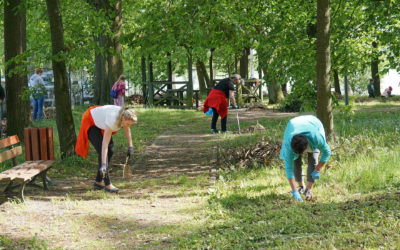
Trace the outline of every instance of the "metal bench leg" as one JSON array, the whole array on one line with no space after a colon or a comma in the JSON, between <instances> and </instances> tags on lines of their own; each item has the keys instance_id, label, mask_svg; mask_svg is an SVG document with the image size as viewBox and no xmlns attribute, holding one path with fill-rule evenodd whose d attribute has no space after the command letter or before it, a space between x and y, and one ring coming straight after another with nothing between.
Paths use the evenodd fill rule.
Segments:
<instances>
[{"instance_id":1,"label":"metal bench leg","mask_svg":"<svg viewBox=\"0 0 400 250\"><path fill-rule=\"evenodd\" d=\"M15 197L20 198L21 202L25 202L24 197L24 189L27 182L13 186L12 183L14 182L10 181L10 183L9 183L4 191L5 197L7 199L11 199ZM18 191L13 191L17 188L19 188Z\"/></svg>"},{"instance_id":2,"label":"metal bench leg","mask_svg":"<svg viewBox=\"0 0 400 250\"><path fill-rule=\"evenodd\" d=\"M47 184L48 180L48 178L46 174L47 172L47 170L44 171L40 174L42 178L43 186L44 190L48 191L49 189Z\"/></svg>"}]
</instances>

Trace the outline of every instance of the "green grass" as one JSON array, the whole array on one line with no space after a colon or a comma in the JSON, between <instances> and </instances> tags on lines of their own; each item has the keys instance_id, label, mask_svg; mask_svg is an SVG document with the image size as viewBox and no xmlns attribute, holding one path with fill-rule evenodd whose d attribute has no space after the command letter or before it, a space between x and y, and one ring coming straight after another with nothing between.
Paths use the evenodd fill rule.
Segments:
<instances>
[{"instance_id":1,"label":"green grass","mask_svg":"<svg viewBox=\"0 0 400 250\"><path fill-rule=\"evenodd\" d=\"M190 124L198 120L204 116L201 112L197 112L193 110L177 110L173 109L149 108L145 109L141 108L135 108L138 115L138 123L131 127L133 142L135 150L135 158L158 136L167 130L182 124ZM50 174L54 177L60 177L75 176L79 177L86 176L93 169L97 166L97 155L93 147L90 147L88 158L86 160L78 156L72 156L65 159L61 160L59 146L59 137L55 120L49 119L32 125L37 127L48 126L54 127L54 138L56 162L53 166ZM127 150L127 143L122 128L118 133L113 136L115 153L113 158L124 156ZM73 110L73 116L76 134L78 135L81 123L81 118L83 113L89 106L76 106ZM9 161L4 163L0 163L0 171L10 168L12 163ZM18 162L24 162L25 157L22 155L16 158Z\"/></svg>"},{"instance_id":2,"label":"green grass","mask_svg":"<svg viewBox=\"0 0 400 250\"><path fill-rule=\"evenodd\" d=\"M400 247L400 194L395 193L400 190L400 134L399 129L400 115L398 111L374 111L372 107L364 111L351 112L339 110L334 113L335 137L331 143L332 155L328 163L329 169L322 171L320 180L316 181L314 193L317 197L317 201L298 203L292 199L281 161L273 161L271 166L259 166L253 169L240 169L236 171L219 170L219 179L214 187L209 187L209 177L207 173L196 177L182 176L173 176L163 179L132 180L128 181L116 180L115 184L123 190L129 190L129 195L119 197L87 189L80 195L70 194L62 199L53 199L49 204L67 207L72 217L59 217L63 230L77 234L72 238L90 249L115 247L124 249L143 248L159 249L168 248L191 249L249 249L258 248L297 249L361 249L396 249ZM141 151L158 135L168 129L183 124L193 124L204 118L202 112L152 109L148 110L138 109L139 119L138 126L132 128L137 152ZM266 133L235 135L218 135L218 142L222 149L234 147L247 147L258 142L263 137L267 140L280 142L289 118L264 118L257 121L266 128ZM74 156L59 162L56 170L60 176L81 178L92 173L97 160L92 150L88 161ZM0 248L27 248L40 249L45 247L51 237L38 240L37 238L16 240L0 235ZM115 137L115 143L123 154L127 150L123 133L119 132ZM13 208L21 214L29 213L29 207L15 204ZM95 234L105 235L112 234L112 240L91 238ZM84 109L73 111L77 124ZM230 116L228 124L231 131L238 127ZM161 206L166 200L175 201L168 209ZM242 129L256 122L241 122ZM178 219L168 223L164 221L174 216ZM88 235L80 232L80 228L85 228ZM208 125L199 131L208 132ZM142 218L147 213L147 221ZM86 202L85 197L91 198ZM383 107L397 107L397 105ZM187 129L200 129L196 127Z\"/></svg>"},{"instance_id":3,"label":"green grass","mask_svg":"<svg viewBox=\"0 0 400 250\"><path fill-rule=\"evenodd\" d=\"M399 133L400 115L398 111L381 112L371 110L353 113L335 113L335 141L330 144L333 151L328 170L322 172L321 179L317 181L314 190L318 201L300 203L293 201L289 193L289 187L281 163L270 166L262 166L256 169L234 171L220 170L220 180L215 188L210 191L209 205L206 209L207 218L200 230L174 238L174 243L183 248L233 248L238 249L261 248L297 249L334 248L398 248L400 244L400 194L395 193L400 190L400 173L399 162L400 158ZM252 134L220 136L220 144L221 148L246 147L259 141L261 137L274 141L281 139L287 122L290 118L280 119L260 119L259 121L268 131L264 134ZM256 123L241 123L243 128Z\"/></svg>"}]
</instances>

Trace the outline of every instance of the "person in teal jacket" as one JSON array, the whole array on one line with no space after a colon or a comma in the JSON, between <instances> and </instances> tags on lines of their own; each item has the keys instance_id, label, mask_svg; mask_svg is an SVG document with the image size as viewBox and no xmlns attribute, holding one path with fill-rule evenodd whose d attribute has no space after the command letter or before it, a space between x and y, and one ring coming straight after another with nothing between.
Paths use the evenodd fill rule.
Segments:
<instances>
[{"instance_id":1,"label":"person in teal jacket","mask_svg":"<svg viewBox=\"0 0 400 250\"><path fill-rule=\"evenodd\" d=\"M284 160L284 164L286 175L292 190L293 198L299 201L303 201L301 197L300 193L305 194L307 200L312 200L312 189L314 182L314 180L319 179L320 175L319 171L321 170L330 157L331 151L329 146L326 141L324 128L320 120L314 116L310 115L306 115L293 118L288 123L284 135L280 155L280 159ZM302 176L302 154L307 151L308 157L307 182L306 190L304 188L304 182ZM298 190L296 189L295 182L297 182L299 186ZM322 154L318 163L318 157L321 152Z\"/></svg>"}]
</instances>

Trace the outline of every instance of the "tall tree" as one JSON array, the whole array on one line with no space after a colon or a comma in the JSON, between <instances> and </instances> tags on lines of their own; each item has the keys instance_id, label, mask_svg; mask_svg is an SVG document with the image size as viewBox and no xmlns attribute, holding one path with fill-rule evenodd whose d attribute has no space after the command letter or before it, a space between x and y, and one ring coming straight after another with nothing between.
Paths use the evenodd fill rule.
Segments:
<instances>
[{"instance_id":1,"label":"tall tree","mask_svg":"<svg viewBox=\"0 0 400 250\"><path fill-rule=\"evenodd\" d=\"M52 63L54 75L54 83L56 114L56 121L58 130L61 155L62 158L72 155L74 152L74 148L76 141L76 137L69 94L68 85L66 65L65 61L66 49L64 43L64 34L60 9L59 0L46 0L47 7L50 26L52 45Z\"/></svg>"},{"instance_id":2,"label":"tall tree","mask_svg":"<svg viewBox=\"0 0 400 250\"><path fill-rule=\"evenodd\" d=\"M321 121L323 123L328 140L332 138L333 134L333 118L331 102L330 83L330 72L331 68L330 57L330 0L317 0L317 50L316 61L317 83L317 116Z\"/></svg>"},{"instance_id":3,"label":"tall tree","mask_svg":"<svg viewBox=\"0 0 400 250\"><path fill-rule=\"evenodd\" d=\"M380 86L379 66L379 61L378 50L378 45L376 41L372 42L372 47L373 49L371 61L371 72L372 78L374 81L374 92L375 96L379 96L381 95Z\"/></svg>"},{"instance_id":4,"label":"tall tree","mask_svg":"<svg viewBox=\"0 0 400 250\"><path fill-rule=\"evenodd\" d=\"M96 46L95 55L95 62L96 66L95 71L95 92L94 101L98 104L106 104L110 102L109 92L112 85L123 72L123 65L121 57L122 55L122 46L120 40L122 33L122 0L86 0L90 5L95 8L99 16L105 17L104 22L98 23L94 33Z\"/></svg>"},{"instance_id":5,"label":"tall tree","mask_svg":"<svg viewBox=\"0 0 400 250\"><path fill-rule=\"evenodd\" d=\"M123 62L121 58L122 52L122 45L120 40L122 33L122 0L114 0L116 1L111 1L110 6L111 13L110 18L112 23L111 26L111 34L109 38L110 43L111 51L108 56L108 68L109 86L111 87L112 85L118 78L123 72Z\"/></svg>"},{"instance_id":6,"label":"tall tree","mask_svg":"<svg viewBox=\"0 0 400 250\"><path fill-rule=\"evenodd\" d=\"M341 95L340 84L339 79L339 75L337 70L334 70L334 83L335 93L339 95Z\"/></svg>"},{"instance_id":7,"label":"tall tree","mask_svg":"<svg viewBox=\"0 0 400 250\"><path fill-rule=\"evenodd\" d=\"M8 0L4 2L4 44L5 66L5 71L7 106L8 129L7 134L12 135L17 134L22 140L24 127L26 127L29 123L29 101L21 99L22 92L27 86L27 79L24 73L23 59L22 55L26 47L26 12L22 0Z\"/></svg>"}]
</instances>

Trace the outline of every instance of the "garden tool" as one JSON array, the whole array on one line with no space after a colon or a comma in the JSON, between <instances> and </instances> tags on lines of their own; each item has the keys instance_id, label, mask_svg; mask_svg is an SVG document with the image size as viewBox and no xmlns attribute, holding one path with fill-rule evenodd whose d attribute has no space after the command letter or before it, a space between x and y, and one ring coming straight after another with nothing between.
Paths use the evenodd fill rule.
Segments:
<instances>
[{"instance_id":1,"label":"garden tool","mask_svg":"<svg viewBox=\"0 0 400 250\"><path fill-rule=\"evenodd\" d=\"M239 115L238 117L238 112L236 112L236 116L238 125L238 133L241 134L240 126Z\"/></svg>"},{"instance_id":2,"label":"garden tool","mask_svg":"<svg viewBox=\"0 0 400 250\"><path fill-rule=\"evenodd\" d=\"M128 177L130 174L130 166L129 168L128 164L130 157L128 154L126 157L125 163L123 167L123 179L125 179L125 174Z\"/></svg>"}]
</instances>

